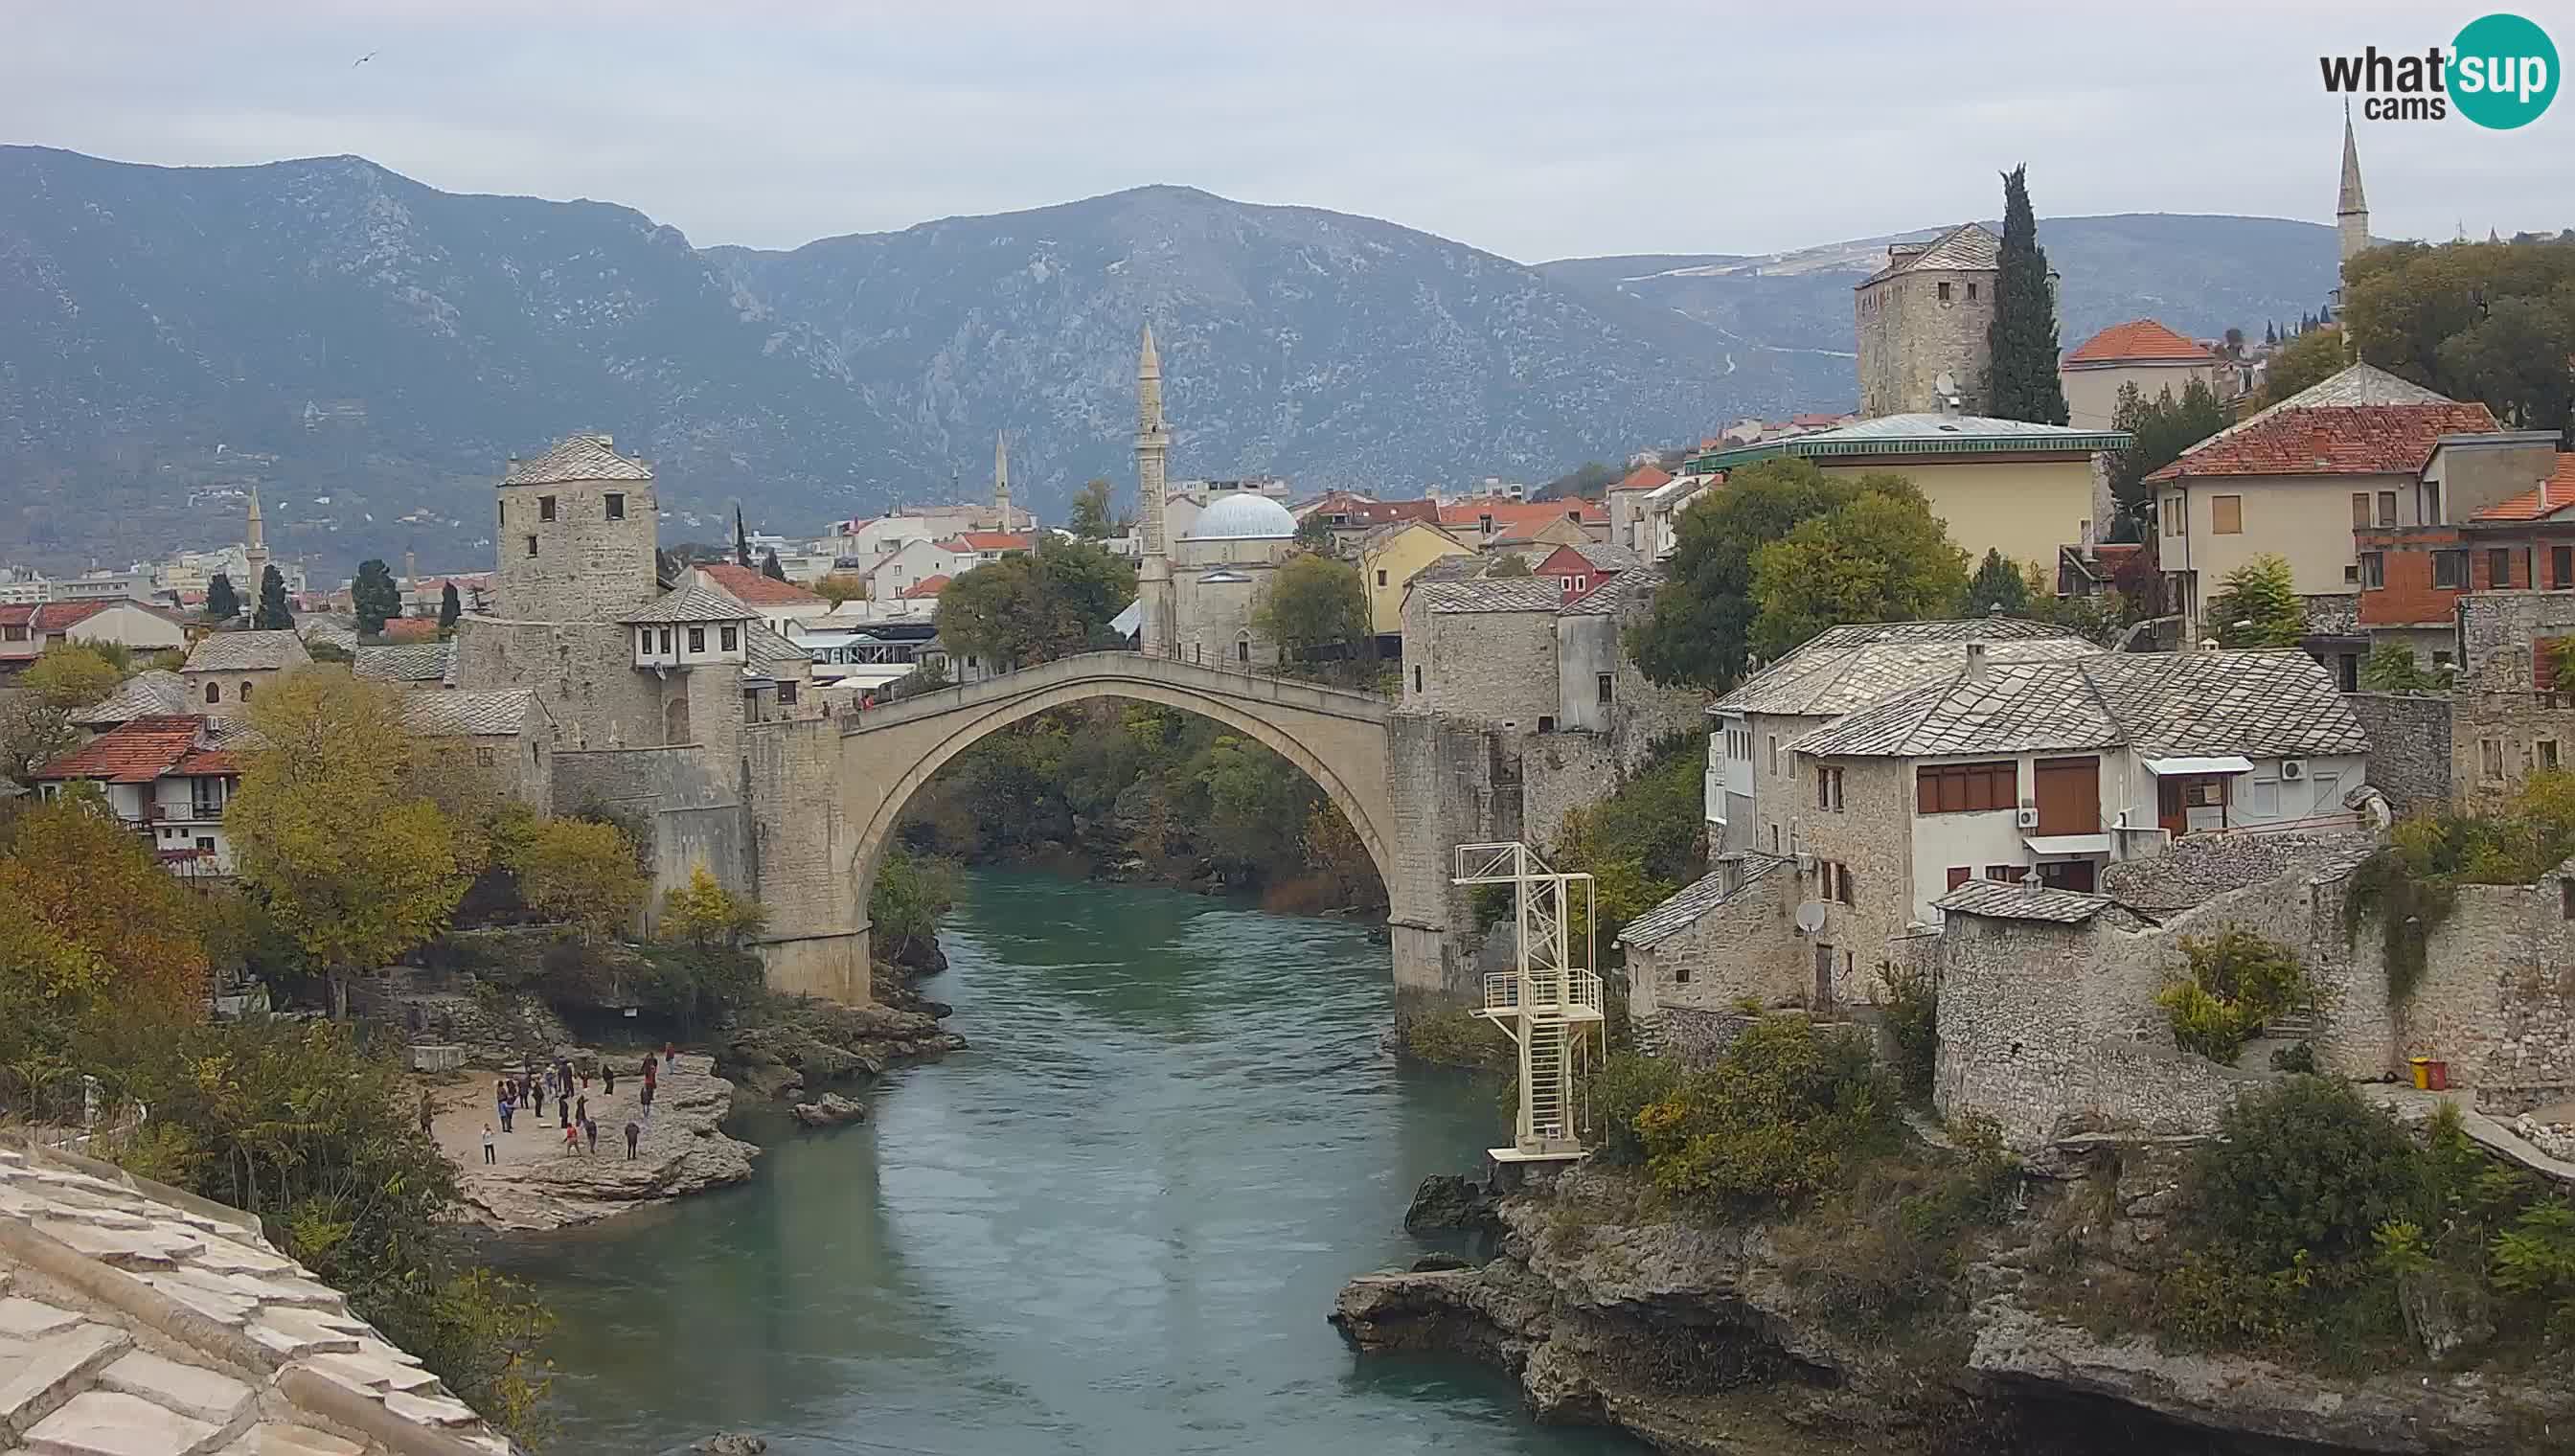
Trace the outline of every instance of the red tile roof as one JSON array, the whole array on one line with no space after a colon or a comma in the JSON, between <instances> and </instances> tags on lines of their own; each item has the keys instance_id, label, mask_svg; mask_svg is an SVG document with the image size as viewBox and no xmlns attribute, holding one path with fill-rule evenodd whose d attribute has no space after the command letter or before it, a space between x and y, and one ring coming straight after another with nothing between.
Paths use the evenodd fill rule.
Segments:
<instances>
[{"instance_id":1,"label":"red tile roof","mask_svg":"<svg viewBox=\"0 0 2575 1456\"><path fill-rule=\"evenodd\" d=\"M2214 362L2214 356L2198 344L2152 319L2139 319L2107 327L2084 342L2066 357L2067 364L2104 363L2146 360L2163 361Z\"/></svg>"},{"instance_id":2,"label":"red tile roof","mask_svg":"<svg viewBox=\"0 0 2575 1456\"><path fill-rule=\"evenodd\" d=\"M814 593L793 584L771 579L758 570L729 563L702 566L696 569L713 585L746 606L798 606L822 601Z\"/></svg>"},{"instance_id":3,"label":"red tile roof","mask_svg":"<svg viewBox=\"0 0 2575 1456\"><path fill-rule=\"evenodd\" d=\"M174 776L216 776L240 774L243 767L241 755L234 750L213 748L193 749L180 759L169 771Z\"/></svg>"},{"instance_id":4,"label":"red tile roof","mask_svg":"<svg viewBox=\"0 0 2575 1456\"><path fill-rule=\"evenodd\" d=\"M1573 516L1583 525L1606 525L1606 515L1600 503L1588 501L1515 502L1504 499L1478 499L1441 505L1438 514L1439 525L1478 530L1482 517L1491 517L1494 536L1515 535L1540 529L1550 523Z\"/></svg>"},{"instance_id":5,"label":"red tile roof","mask_svg":"<svg viewBox=\"0 0 2575 1456\"><path fill-rule=\"evenodd\" d=\"M1670 481L1673 477L1655 465L1647 464L1638 467L1609 489L1613 491L1640 491L1656 489Z\"/></svg>"},{"instance_id":6,"label":"red tile roof","mask_svg":"<svg viewBox=\"0 0 2575 1456\"><path fill-rule=\"evenodd\" d=\"M978 552L1005 552L1030 550L1033 546L1033 536L1025 533L971 531L958 534L955 540L965 543L966 549Z\"/></svg>"},{"instance_id":7,"label":"red tile roof","mask_svg":"<svg viewBox=\"0 0 2575 1456\"><path fill-rule=\"evenodd\" d=\"M1406 520L1436 523L1438 503L1425 499L1385 502L1363 499L1354 499L1328 507L1325 514L1339 513L1345 515L1344 527L1372 527Z\"/></svg>"},{"instance_id":8,"label":"red tile roof","mask_svg":"<svg viewBox=\"0 0 2575 1456\"><path fill-rule=\"evenodd\" d=\"M1826 414L1797 414L1790 418L1789 424L1797 428L1815 430L1834 428L1853 421L1855 416Z\"/></svg>"},{"instance_id":9,"label":"red tile roof","mask_svg":"<svg viewBox=\"0 0 2575 1456\"><path fill-rule=\"evenodd\" d=\"M2441 435L2490 432L2498 427L2483 404L2451 404L2365 405L2283 409L2219 436L2149 476L2150 483L2201 478L2404 473L2421 469Z\"/></svg>"},{"instance_id":10,"label":"red tile roof","mask_svg":"<svg viewBox=\"0 0 2575 1456\"><path fill-rule=\"evenodd\" d=\"M74 751L51 760L33 774L40 779L89 779L120 783L148 783L166 773L196 750L206 720L196 716L140 717L103 733Z\"/></svg>"},{"instance_id":11,"label":"red tile roof","mask_svg":"<svg viewBox=\"0 0 2575 1456\"><path fill-rule=\"evenodd\" d=\"M379 636L386 643L411 643L435 641L439 633L438 621L433 618L396 618L387 620Z\"/></svg>"},{"instance_id":12,"label":"red tile roof","mask_svg":"<svg viewBox=\"0 0 2575 1456\"><path fill-rule=\"evenodd\" d=\"M936 599L953 578L946 574L936 574L897 594L900 600Z\"/></svg>"},{"instance_id":13,"label":"red tile roof","mask_svg":"<svg viewBox=\"0 0 2575 1456\"><path fill-rule=\"evenodd\" d=\"M2480 522L2528 521L2542 519L2575 504L2575 454L2561 453L2556 456L2553 473L2535 489L2474 513L2470 520Z\"/></svg>"}]
</instances>

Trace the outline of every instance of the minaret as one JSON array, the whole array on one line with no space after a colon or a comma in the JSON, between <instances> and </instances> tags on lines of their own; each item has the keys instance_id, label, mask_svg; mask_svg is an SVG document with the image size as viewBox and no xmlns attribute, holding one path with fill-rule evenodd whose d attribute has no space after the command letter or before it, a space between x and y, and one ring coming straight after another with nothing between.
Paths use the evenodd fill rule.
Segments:
<instances>
[{"instance_id":1,"label":"minaret","mask_svg":"<svg viewBox=\"0 0 2575 1456\"><path fill-rule=\"evenodd\" d=\"M994 486L998 531L1008 532L1014 529L1011 495L1008 478L1007 438L1005 433L997 431Z\"/></svg>"},{"instance_id":2,"label":"minaret","mask_svg":"<svg viewBox=\"0 0 2575 1456\"><path fill-rule=\"evenodd\" d=\"M270 558L265 542L262 511L257 490L254 485L250 490L244 552L248 581L240 590L241 601L256 604Z\"/></svg>"},{"instance_id":3,"label":"minaret","mask_svg":"<svg viewBox=\"0 0 2575 1456\"><path fill-rule=\"evenodd\" d=\"M1149 322L1143 329L1138 381L1139 421L1136 448L1142 518L1139 580L1140 642L1143 652L1153 656L1177 656L1177 642L1173 605L1173 581L1165 536L1166 470L1170 439L1163 415L1161 367Z\"/></svg>"},{"instance_id":4,"label":"minaret","mask_svg":"<svg viewBox=\"0 0 2575 1456\"><path fill-rule=\"evenodd\" d=\"M2351 260L2369 246L2368 212L2357 155L2355 136L2347 103L2336 218L2339 243L2339 261L2346 267Z\"/></svg>"}]
</instances>

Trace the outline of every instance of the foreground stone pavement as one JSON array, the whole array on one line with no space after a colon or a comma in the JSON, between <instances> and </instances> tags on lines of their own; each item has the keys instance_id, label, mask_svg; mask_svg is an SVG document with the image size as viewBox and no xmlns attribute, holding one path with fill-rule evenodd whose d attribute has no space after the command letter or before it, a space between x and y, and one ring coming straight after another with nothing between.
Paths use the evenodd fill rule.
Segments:
<instances>
[{"instance_id":1,"label":"foreground stone pavement","mask_svg":"<svg viewBox=\"0 0 2575 1456\"><path fill-rule=\"evenodd\" d=\"M0 1146L0 1451L12 1456L509 1456L513 1446L409 1355L349 1312L343 1296L270 1247L250 1215L124 1174L104 1164L33 1148Z\"/></svg>"}]
</instances>

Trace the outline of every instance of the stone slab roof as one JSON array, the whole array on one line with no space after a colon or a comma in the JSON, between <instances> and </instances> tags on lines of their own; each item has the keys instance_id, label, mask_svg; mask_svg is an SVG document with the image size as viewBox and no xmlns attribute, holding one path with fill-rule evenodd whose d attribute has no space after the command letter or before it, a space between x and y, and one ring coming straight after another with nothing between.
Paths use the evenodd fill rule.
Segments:
<instances>
[{"instance_id":1,"label":"stone slab roof","mask_svg":"<svg viewBox=\"0 0 2575 1456\"><path fill-rule=\"evenodd\" d=\"M413 733L429 737L511 735L521 732L536 697L530 689L486 691L429 691L406 694L403 699L405 722Z\"/></svg>"},{"instance_id":2,"label":"stone slab roof","mask_svg":"<svg viewBox=\"0 0 2575 1456\"><path fill-rule=\"evenodd\" d=\"M1620 571L1562 607L1560 613L1567 616L1623 615L1632 608L1641 608L1661 583L1662 575L1657 569L1634 568Z\"/></svg>"},{"instance_id":3,"label":"stone slab roof","mask_svg":"<svg viewBox=\"0 0 2575 1456\"><path fill-rule=\"evenodd\" d=\"M812 660L810 652L795 645L757 620L746 626L745 643L749 668L765 670L811 664Z\"/></svg>"},{"instance_id":4,"label":"stone slab roof","mask_svg":"<svg viewBox=\"0 0 2575 1456\"><path fill-rule=\"evenodd\" d=\"M227 672L279 670L310 665L312 660L299 634L290 630L215 633L201 640L191 652L182 668L182 672Z\"/></svg>"},{"instance_id":5,"label":"stone slab roof","mask_svg":"<svg viewBox=\"0 0 2575 1456\"><path fill-rule=\"evenodd\" d=\"M362 646L354 651L353 673L359 678L400 683L435 683L444 681L452 663L453 645L447 641L413 644Z\"/></svg>"},{"instance_id":6,"label":"stone slab roof","mask_svg":"<svg viewBox=\"0 0 2575 1456\"><path fill-rule=\"evenodd\" d=\"M2110 897L2051 888L1975 879L1932 902L1945 913L1964 913L1996 918L2043 921L2071 924L2085 922L2115 904Z\"/></svg>"},{"instance_id":7,"label":"stone slab roof","mask_svg":"<svg viewBox=\"0 0 2575 1456\"><path fill-rule=\"evenodd\" d=\"M2251 757L2364 753L2370 744L2330 675L2302 651L2280 651L2093 655L2062 661L1988 663L1979 676L1961 664L1943 678L1802 735L1791 746L1797 751L1820 755L1908 757L2126 746L2147 757L2233 754Z\"/></svg>"},{"instance_id":8,"label":"stone slab roof","mask_svg":"<svg viewBox=\"0 0 2575 1456\"><path fill-rule=\"evenodd\" d=\"M1830 628L1722 697L1709 712L1835 717L1863 709L1963 669L1965 643L1984 642L1990 663L2074 658L2100 652L2094 644L2053 626L2001 616L1952 621L1853 625Z\"/></svg>"},{"instance_id":9,"label":"stone slab roof","mask_svg":"<svg viewBox=\"0 0 2575 1456\"><path fill-rule=\"evenodd\" d=\"M108 1165L31 1148L0 1146L0 1428L30 1452L63 1456L510 1456L511 1444L415 1359L351 1313L343 1296L271 1246L251 1215L124 1175Z\"/></svg>"},{"instance_id":10,"label":"stone slab roof","mask_svg":"<svg viewBox=\"0 0 2575 1456\"><path fill-rule=\"evenodd\" d=\"M602 481L648 482L654 479L651 469L641 461L624 457L614 450L612 437L605 434L577 434L568 437L534 459L510 461L500 483L505 486Z\"/></svg>"},{"instance_id":11,"label":"stone slab roof","mask_svg":"<svg viewBox=\"0 0 2575 1456\"><path fill-rule=\"evenodd\" d=\"M1650 949L1689 927L1713 909L1747 894L1788 860L1755 851L1742 856L1742 879L1731 893L1724 888L1722 872L1714 868L1628 924L1617 937L1620 944Z\"/></svg>"},{"instance_id":12,"label":"stone slab roof","mask_svg":"<svg viewBox=\"0 0 2575 1456\"><path fill-rule=\"evenodd\" d=\"M68 715L70 723L85 727L104 727L148 717L165 717L187 713L191 700L185 682L177 673L164 670L149 670L124 681L106 700Z\"/></svg>"},{"instance_id":13,"label":"stone slab roof","mask_svg":"<svg viewBox=\"0 0 2575 1456\"><path fill-rule=\"evenodd\" d=\"M630 625L697 624L755 621L756 614L741 604L692 584L666 594L652 603L621 618L622 623Z\"/></svg>"},{"instance_id":14,"label":"stone slab roof","mask_svg":"<svg viewBox=\"0 0 2575 1456\"><path fill-rule=\"evenodd\" d=\"M1892 246L1888 264L1857 286L1863 288L1916 270L1989 271L1998 270L2000 239L1978 223L1969 222L1955 227L1924 244Z\"/></svg>"},{"instance_id":15,"label":"stone slab roof","mask_svg":"<svg viewBox=\"0 0 2575 1456\"><path fill-rule=\"evenodd\" d=\"M1561 605L1562 593L1553 578L1521 577L1459 581L1436 581L1423 584L1418 576L1414 583L1425 595L1429 610L1435 614L1530 612L1555 613Z\"/></svg>"}]
</instances>

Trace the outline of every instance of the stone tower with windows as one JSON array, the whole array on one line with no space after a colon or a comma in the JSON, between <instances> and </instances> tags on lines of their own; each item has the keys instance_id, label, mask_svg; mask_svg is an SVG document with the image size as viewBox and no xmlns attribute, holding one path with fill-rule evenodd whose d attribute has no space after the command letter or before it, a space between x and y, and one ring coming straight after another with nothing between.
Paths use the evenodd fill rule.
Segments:
<instances>
[{"instance_id":1,"label":"stone tower with windows","mask_svg":"<svg viewBox=\"0 0 2575 1456\"><path fill-rule=\"evenodd\" d=\"M1891 244L1886 265L1855 288L1854 311L1860 415L1865 418L1914 413L1983 414L1990 363L1989 332L1999 271L1999 239L1978 224L1967 222L1927 242ZM1939 386L1944 375L1952 388L1944 393Z\"/></svg>"},{"instance_id":2,"label":"stone tower with windows","mask_svg":"<svg viewBox=\"0 0 2575 1456\"><path fill-rule=\"evenodd\" d=\"M654 476L647 463L618 454L607 434L572 435L533 460L512 459L498 485L496 511L496 617L504 620L546 622L610 621L655 599L658 513Z\"/></svg>"}]
</instances>

